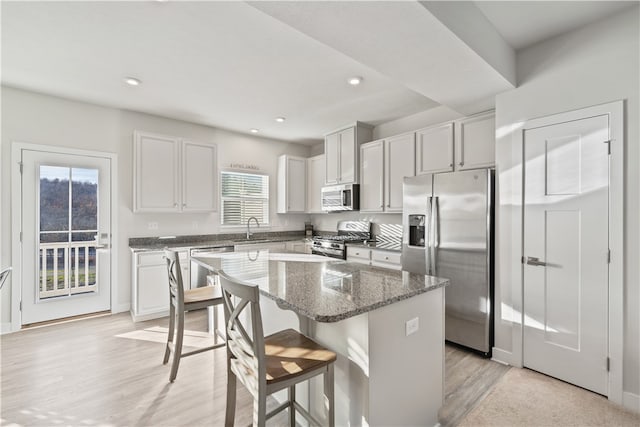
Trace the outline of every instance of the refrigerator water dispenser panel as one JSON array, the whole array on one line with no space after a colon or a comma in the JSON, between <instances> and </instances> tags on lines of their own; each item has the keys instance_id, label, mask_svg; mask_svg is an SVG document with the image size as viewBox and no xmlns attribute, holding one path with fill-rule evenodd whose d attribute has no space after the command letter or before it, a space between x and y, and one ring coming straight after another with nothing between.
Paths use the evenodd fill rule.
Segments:
<instances>
[{"instance_id":1,"label":"refrigerator water dispenser panel","mask_svg":"<svg viewBox=\"0 0 640 427\"><path fill-rule=\"evenodd\" d=\"M425 231L425 227L426 215L409 215L409 246L425 247L425 242L426 238Z\"/></svg>"}]
</instances>

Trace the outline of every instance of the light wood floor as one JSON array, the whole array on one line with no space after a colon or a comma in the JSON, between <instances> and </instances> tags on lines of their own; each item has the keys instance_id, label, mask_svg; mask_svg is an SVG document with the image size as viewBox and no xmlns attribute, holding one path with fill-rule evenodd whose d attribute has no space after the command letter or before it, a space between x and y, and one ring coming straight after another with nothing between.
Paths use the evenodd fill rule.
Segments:
<instances>
[{"instance_id":1,"label":"light wood floor","mask_svg":"<svg viewBox=\"0 0 640 427\"><path fill-rule=\"evenodd\" d=\"M225 348L203 353L182 360L177 379L173 384L168 383L169 367L161 364L165 344L150 341L120 338L115 335L158 326L167 326L166 318L133 324L128 313L114 315L30 329L0 337L1 370L0 407L0 425L45 426L65 425L84 426L138 426L223 425L226 387ZM446 355L446 400L441 412L441 423L445 426L455 426L508 368L448 345ZM240 385L237 398L236 425L250 425L252 415L250 395ZM206 330L206 318L203 311L188 314L186 328L192 330ZM285 424L286 412L269 421L269 425Z\"/></svg>"}]
</instances>

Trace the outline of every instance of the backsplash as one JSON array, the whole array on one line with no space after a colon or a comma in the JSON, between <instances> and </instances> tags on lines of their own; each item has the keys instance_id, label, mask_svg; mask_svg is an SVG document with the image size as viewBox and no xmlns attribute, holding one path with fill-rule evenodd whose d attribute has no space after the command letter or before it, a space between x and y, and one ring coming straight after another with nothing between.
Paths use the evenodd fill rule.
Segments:
<instances>
[{"instance_id":1,"label":"backsplash","mask_svg":"<svg viewBox=\"0 0 640 427\"><path fill-rule=\"evenodd\" d=\"M311 220L314 226L314 231L333 232L337 231L337 223L342 220L361 221L368 221L372 222L372 234L379 239L388 240L402 240L402 214L370 214L358 212L349 212L347 213L317 214L311 215Z\"/></svg>"}]
</instances>

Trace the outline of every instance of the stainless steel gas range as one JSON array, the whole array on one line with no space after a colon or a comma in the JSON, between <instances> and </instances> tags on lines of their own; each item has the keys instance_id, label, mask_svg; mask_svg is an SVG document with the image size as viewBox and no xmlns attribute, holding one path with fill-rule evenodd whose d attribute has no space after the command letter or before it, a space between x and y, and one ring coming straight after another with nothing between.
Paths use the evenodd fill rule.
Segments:
<instances>
[{"instance_id":1,"label":"stainless steel gas range","mask_svg":"<svg viewBox=\"0 0 640 427\"><path fill-rule=\"evenodd\" d=\"M367 221L340 221L338 224L338 235L321 235L313 237L312 253L340 259L346 259L346 242L360 242L371 239L371 223Z\"/></svg>"}]
</instances>

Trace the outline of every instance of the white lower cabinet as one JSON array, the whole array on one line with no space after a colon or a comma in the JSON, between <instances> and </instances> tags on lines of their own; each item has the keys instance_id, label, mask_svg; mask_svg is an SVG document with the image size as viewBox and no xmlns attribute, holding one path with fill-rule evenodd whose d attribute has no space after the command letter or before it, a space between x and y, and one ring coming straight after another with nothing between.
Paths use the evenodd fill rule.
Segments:
<instances>
[{"instance_id":1,"label":"white lower cabinet","mask_svg":"<svg viewBox=\"0 0 640 427\"><path fill-rule=\"evenodd\" d=\"M393 269L397 270L401 270L401 255L400 253L382 250L372 250L371 257L371 265L381 267Z\"/></svg>"},{"instance_id":2,"label":"white lower cabinet","mask_svg":"<svg viewBox=\"0 0 640 427\"><path fill-rule=\"evenodd\" d=\"M397 270L401 270L401 259L400 261L401 254L397 252L384 250L364 248L356 246L347 246L347 261L360 263L373 266L387 268Z\"/></svg>"},{"instance_id":3,"label":"white lower cabinet","mask_svg":"<svg viewBox=\"0 0 640 427\"><path fill-rule=\"evenodd\" d=\"M294 241L286 242L285 247L286 250L288 251L302 253L307 253L306 249L307 245L305 240L300 240L298 241Z\"/></svg>"},{"instance_id":4,"label":"white lower cabinet","mask_svg":"<svg viewBox=\"0 0 640 427\"><path fill-rule=\"evenodd\" d=\"M368 249L360 247L355 247L347 246L347 261L361 263L365 264L370 265L371 255L371 249Z\"/></svg>"},{"instance_id":5,"label":"white lower cabinet","mask_svg":"<svg viewBox=\"0 0 640 427\"><path fill-rule=\"evenodd\" d=\"M166 263L163 251L146 251L133 253L132 266L133 275L132 282L131 314L134 321L143 321L166 316L169 312L169 288ZM179 252L184 288L189 290L190 284L190 266L188 249Z\"/></svg>"}]
</instances>

